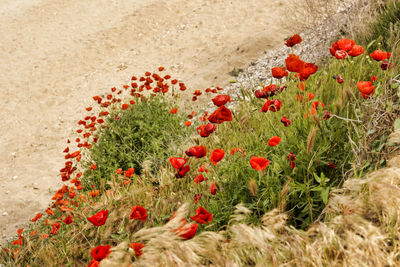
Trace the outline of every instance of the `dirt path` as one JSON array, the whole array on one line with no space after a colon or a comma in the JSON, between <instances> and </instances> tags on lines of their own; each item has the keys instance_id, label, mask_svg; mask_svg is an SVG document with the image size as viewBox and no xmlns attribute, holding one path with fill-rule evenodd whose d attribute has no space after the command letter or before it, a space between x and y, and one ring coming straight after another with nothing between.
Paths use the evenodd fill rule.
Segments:
<instances>
[{"instance_id":1,"label":"dirt path","mask_svg":"<svg viewBox=\"0 0 400 267\"><path fill-rule=\"evenodd\" d=\"M58 172L64 162L62 151L67 138L71 136L76 123L81 117L85 106L91 104L91 96L104 92L110 88L126 83L131 75L153 70L160 65L166 66L169 72L181 78L192 90L217 85L223 85L229 78L227 73L235 67L244 67L268 49L282 44L282 40L296 30L294 25L287 23L287 0L150 0L146 1L136 0L2 0L0 6L0 95L0 239L15 233L15 230L48 204L53 191L61 184Z\"/></svg>"}]
</instances>

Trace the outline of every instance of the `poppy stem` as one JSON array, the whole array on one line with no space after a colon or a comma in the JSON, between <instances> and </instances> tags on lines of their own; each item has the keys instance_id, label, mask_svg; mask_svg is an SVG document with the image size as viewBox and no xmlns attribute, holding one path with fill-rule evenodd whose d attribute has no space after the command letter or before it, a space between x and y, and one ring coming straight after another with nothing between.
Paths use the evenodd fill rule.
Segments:
<instances>
[{"instance_id":1,"label":"poppy stem","mask_svg":"<svg viewBox=\"0 0 400 267\"><path fill-rule=\"evenodd\" d=\"M270 185L269 187L267 176L265 179L266 188L263 194L262 194L263 196L265 192L267 193L270 199L271 206L274 208L275 208L274 200L270 190ZM259 171L258 176L259 174L259 182L261 182L262 177L266 175L265 174L264 171ZM261 199L262 195L260 198Z\"/></svg>"},{"instance_id":2,"label":"poppy stem","mask_svg":"<svg viewBox=\"0 0 400 267\"><path fill-rule=\"evenodd\" d=\"M232 112L233 117L234 117L237 122L239 126L241 131L244 132L242 125L242 124L236 115L236 113L234 112Z\"/></svg>"}]
</instances>

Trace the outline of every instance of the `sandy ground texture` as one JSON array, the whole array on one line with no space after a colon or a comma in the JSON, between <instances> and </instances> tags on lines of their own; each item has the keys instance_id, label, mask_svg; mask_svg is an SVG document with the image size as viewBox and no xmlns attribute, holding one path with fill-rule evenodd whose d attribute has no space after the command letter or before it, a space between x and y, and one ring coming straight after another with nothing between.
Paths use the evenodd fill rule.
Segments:
<instances>
[{"instance_id":1,"label":"sandy ground texture","mask_svg":"<svg viewBox=\"0 0 400 267\"><path fill-rule=\"evenodd\" d=\"M124 85L133 74L141 74L148 70L153 71L159 65L167 66L168 72L184 80L191 90L217 85L224 86L229 79L228 72L234 68L245 67L262 55L264 51L282 44L284 38L296 32L298 25L288 18L294 13L287 6L288 0L119 0L1 0L0 7L0 171L0 239L11 235L38 212L47 206L53 193L60 185L59 169L64 165L63 151L67 137L71 137L77 121L83 116L84 107L92 104L91 96L106 92L112 87Z\"/></svg>"}]
</instances>

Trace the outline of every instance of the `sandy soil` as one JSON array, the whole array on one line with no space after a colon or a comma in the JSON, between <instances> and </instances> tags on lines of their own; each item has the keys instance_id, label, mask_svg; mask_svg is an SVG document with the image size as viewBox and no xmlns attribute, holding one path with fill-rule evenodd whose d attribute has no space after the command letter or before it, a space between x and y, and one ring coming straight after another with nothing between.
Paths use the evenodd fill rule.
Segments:
<instances>
[{"instance_id":1,"label":"sandy soil","mask_svg":"<svg viewBox=\"0 0 400 267\"><path fill-rule=\"evenodd\" d=\"M107 91L114 86L120 86L128 81L131 75L154 70L160 65L166 66L170 73L182 79L192 90L217 85L223 86L229 79L228 72L234 68L245 67L267 50L282 44L283 39L296 31L297 25L288 19L288 0L120 0L2 0L0 4L0 96L0 238L14 234L16 229L25 223L38 211L42 211L49 202L52 194L61 184L58 170L64 166L63 152L66 139L72 136L72 132L83 113L84 107L92 103L91 96Z\"/></svg>"}]
</instances>

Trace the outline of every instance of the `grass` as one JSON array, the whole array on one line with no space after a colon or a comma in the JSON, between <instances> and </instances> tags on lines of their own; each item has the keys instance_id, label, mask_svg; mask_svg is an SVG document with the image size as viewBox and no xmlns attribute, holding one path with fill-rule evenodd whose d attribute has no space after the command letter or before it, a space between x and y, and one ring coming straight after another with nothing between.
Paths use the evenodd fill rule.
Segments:
<instances>
[{"instance_id":1,"label":"grass","mask_svg":"<svg viewBox=\"0 0 400 267\"><path fill-rule=\"evenodd\" d=\"M112 253L101 262L110 266L133 265L262 265L361 265L368 262L378 265L396 265L400 263L398 206L400 201L398 168L376 170L385 165L389 155L399 150L391 128L398 116L398 80L399 49L396 42L392 42L392 67L385 71L366 54L343 60L331 59L306 81L305 87L292 72L286 80L274 80L279 89L268 100L282 100L282 107L278 110L260 111L267 100L254 97L254 88L243 88L231 107L232 119L217 125L217 129L207 137L200 137L196 129L209 122L204 118L206 110L198 110L196 115L189 104L175 113L170 110L178 105L179 95L185 94L185 85L163 74L163 67L158 72L147 73L138 79L133 77L131 83L120 90L113 88L105 99L93 98L100 105L87 108L88 114L80 124L79 154L66 150L66 165L61 171L63 179L74 184L57 191L50 211L24 231L18 241L0 248L0 261L7 266L74 266L86 265L92 261L91 250L100 245L111 245ZM194 239L184 240L177 235L177 229L184 227L200 205L213 215L211 223L199 224ZM373 75L377 77L373 98L363 99L356 84L360 81L369 81ZM168 159L173 157L185 158L190 169L186 174L179 175ZM103 226L94 226L87 218L103 210L108 210L109 214ZM201 145L207 148L207 156L200 158L188 157L185 152L192 147ZM143 206L147 211L148 218L144 222L130 217L133 206ZM250 163L253 156L265 158L271 162L263 171L254 169ZM216 164L211 163L210 158L214 149L224 149L224 158ZM145 247L141 257L128 247L130 243L144 243ZM213 92L193 92L193 100L214 97ZM199 173L199 168L208 169L203 174L207 179L197 185L193 180ZM274 136L281 137L281 143L271 147L267 141ZM365 36L363 45L366 49L376 36ZM381 28L382 34L396 38L389 28ZM284 116L292 122L287 127L280 121ZM340 84L332 77L341 76L345 82ZM73 223L63 222L70 215ZM213 184L216 188L216 195L210 189ZM123 173L134 167L134 173ZM231 149L241 148L232 155ZM377 24L384 18L378 15Z\"/></svg>"},{"instance_id":2,"label":"grass","mask_svg":"<svg viewBox=\"0 0 400 267\"><path fill-rule=\"evenodd\" d=\"M391 50L394 44L399 40L400 24L400 10L398 1L385 1L376 6L374 13L378 14L378 18L374 20L368 26L366 31L362 33L358 36L361 40L368 44L368 52L370 53L378 49Z\"/></svg>"},{"instance_id":3,"label":"grass","mask_svg":"<svg viewBox=\"0 0 400 267\"><path fill-rule=\"evenodd\" d=\"M151 172L153 173L167 160L169 156L189 133L186 127L181 126L184 117L182 113L174 114L169 114L173 106L161 98L154 98L150 101L139 101L136 99L134 108L111 113L106 122L107 127L100 129L96 135L99 141L92 146L88 159L84 162L82 167L87 170L84 174L85 178L84 183L88 188L91 185L99 186L101 180L109 178L119 167L126 171L130 168L134 168L136 174L140 175L144 172L142 164L145 162L151 166ZM99 167L95 171L91 171L90 167L93 162Z\"/></svg>"}]
</instances>

